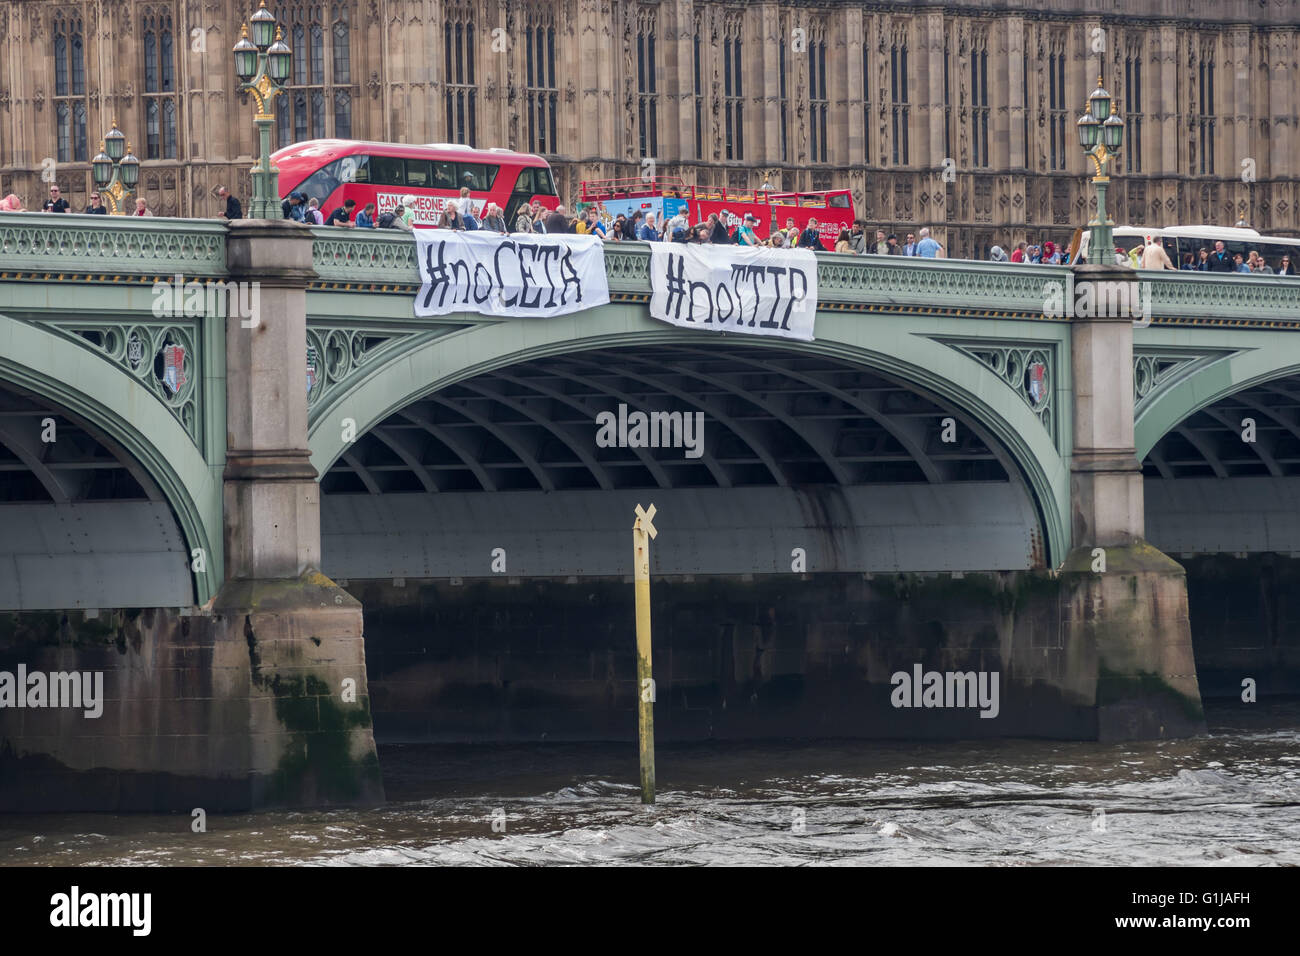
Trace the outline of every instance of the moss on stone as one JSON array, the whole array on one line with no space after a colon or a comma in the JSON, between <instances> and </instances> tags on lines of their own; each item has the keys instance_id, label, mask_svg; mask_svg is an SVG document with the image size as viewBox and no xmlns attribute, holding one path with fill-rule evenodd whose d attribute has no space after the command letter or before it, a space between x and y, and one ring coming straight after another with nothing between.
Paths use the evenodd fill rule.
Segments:
<instances>
[{"instance_id":1,"label":"moss on stone","mask_svg":"<svg viewBox=\"0 0 1300 956\"><path fill-rule=\"evenodd\" d=\"M1201 701L1190 697L1171 685L1156 673L1142 670L1131 673L1124 673L1111 670L1103 664L1098 665L1097 704L1102 705L1113 704L1131 700L1162 696L1171 699L1190 721L1201 721L1205 718Z\"/></svg>"},{"instance_id":2,"label":"moss on stone","mask_svg":"<svg viewBox=\"0 0 1300 956\"><path fill-rule=\"evenodd\" d=\"M1073 576L1086 575L1146 572L1156 572L1181 575L1185 574L1184 568L1167 555L1144 540L1140 539L1129 545L1105 547L1106 572L1096 572L1092 570L1094 547L1081 547L1071 550L1062 565L1061 574L1068 579Z\"/></svg>"},{"instance_id":3,"label":"moss on stone","mask_svg":"<svg viewBox=\"0 0 1300 956\"><path fill-rule=\"evenodd\" d=\"M272 795L277 802L294 803L303 791L303 784L311 780L321 800L353 801L363 794L366 782L379 783L380 771L376 753L372 750L359 760L352 756L353 731L371 726L367 699L362 698L355 707L345 707L337 700L325 681L313 675L288 679L276 675L267 683L274 696L276 717L293 735L278 765Z\"/></svg>"}]
</instances>

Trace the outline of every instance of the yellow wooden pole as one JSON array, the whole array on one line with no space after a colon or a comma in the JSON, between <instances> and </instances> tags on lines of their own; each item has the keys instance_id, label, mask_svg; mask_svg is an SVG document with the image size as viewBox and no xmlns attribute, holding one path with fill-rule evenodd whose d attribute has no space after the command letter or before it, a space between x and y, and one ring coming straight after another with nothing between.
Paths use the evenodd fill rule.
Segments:
<instances>
[{"instance_id":1,"label":"yellow wooden pole","mask_svg":"<svg viewBox=\"0 0 1300 956\"><path fill-rule=\"evenodd\" d=\"M649 540L658 536L652 520L657 510L652 503L646 511L638 504L635 509L636 516L633 529L634 549L634 574L636 621L638 718L640 773L643 804L655 803L655 782L653 708L655 694L652 673L649 562Z\"/></svg>"}]
</instances>

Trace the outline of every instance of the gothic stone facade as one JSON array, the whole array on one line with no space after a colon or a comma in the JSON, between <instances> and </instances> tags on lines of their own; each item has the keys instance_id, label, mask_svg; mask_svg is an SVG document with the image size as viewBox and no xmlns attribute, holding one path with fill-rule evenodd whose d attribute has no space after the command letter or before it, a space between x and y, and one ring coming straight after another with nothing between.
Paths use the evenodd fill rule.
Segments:
<instances>
[{"instance_id":1,"label":"gothic stone facade","mask_svg":"<svg viewBox=\"0 0 1300 956\"><path fill-rule=\"evenodd\" d=\"M1265 232L1294 233L1298 226L1300 0L1128 0L1102 15L1069 0L854 2L695 0L273 0L295 54L290 96L278 98L277 145L321 135L418 143L455 141L541 152L551 159L562 197L573 201L580 181L654 172L705 185L789 190L849 186L864 218L898 232L930 223L958 255L1027 236L1063 240L1091 215L1092 192L1074 126L1100 71L1129 129L1109 195L1113 219L1136 225L1247 222ZM38 206L54 177L77 209L87 202L90 158L115 117L143 161L142 192L157 215L212 216L219 210L215 189L225 183L246 199L256 147L251 104L236 88L230 49L256 0L0 0L0 190Z\"/></svg>"}]
</instances>

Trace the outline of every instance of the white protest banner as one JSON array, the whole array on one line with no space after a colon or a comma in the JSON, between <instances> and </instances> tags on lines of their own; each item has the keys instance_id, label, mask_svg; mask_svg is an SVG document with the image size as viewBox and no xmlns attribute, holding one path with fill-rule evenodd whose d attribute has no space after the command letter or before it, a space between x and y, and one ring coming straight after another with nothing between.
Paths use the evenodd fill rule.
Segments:
<instances>
[{"instance_id":1,"label":"white protest banner","mask_svg":"<svg viewBox=\"0 0 1300 956\"><path fill-rule=\"evenodd\" d=\"M817 265L814 253L808 250L783 250L652 242L650 267L651 285L650 316L681 327L790 338L812 342L817 298Z\"/></svg>"},{"instance_id":2,"label":"white protest banner","mask_svg":"<svg viewBox=\"0 0 1300 956\"><path fill-rule=\"evenodd\" d=\"M609 292L601 238L594 236L558 234L546 235L519 234L506 236L495 233L424 229L416 231L417 261L423 283L415 301L415 315L421 317L467 311L496 316L531 315L545 317L563 315L609 303Z\"/></svg>"}]
</instances>

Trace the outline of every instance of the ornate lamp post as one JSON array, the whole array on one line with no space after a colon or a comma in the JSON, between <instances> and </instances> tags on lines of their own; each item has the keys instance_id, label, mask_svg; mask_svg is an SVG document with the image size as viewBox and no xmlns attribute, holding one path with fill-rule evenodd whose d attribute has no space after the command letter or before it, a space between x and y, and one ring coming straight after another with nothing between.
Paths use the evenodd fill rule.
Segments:
<instances>
[{"instance_id":1,"label":"ornate lamp post","mask_svg":"<svg viewBox=\"0 0 1300 956\"><path fill-rule=\"evenodd\" d=\"M132 198L132 191L138 183L140 162L131 152L130 145L114 119L111 131L103 139L101 152L92 159L92 177L96 187L106 200L113 215L124 215L127 211L127 205Z\"/></svg>"},{"instance_id":2,"label":"ornate lamp post","mask_svg":"<svg viewBox=\"0 0 1300 956\"><path fill-rule=\"evenodd\" d=\"M1106 190L1109 182L1108 167L1123 143L1124 123L1112 110L1112 96L1102 88L1102 77L1099 75L1097 88L1089 97L1088 110L1077 122L1080 144L1096 169L1096 175L1091 179L1097 191L1097 215L1090 223L1089 262L1093 264L1110 264L1113 260L1114 243L1112 229L1114 222L1108 218L1105 205Z\"/></svg>"},{"instance_id":3,"label":"ornate lamp post","mask_svg":"<svg viewBox=\"0 0 1300 956\"><path fill-rule=\"evenodd\" d=\"M252 172L253 195L250 208L250 218L280 218L278 187L278 170L270 161L271 127L274 119L271 109L274 98L281 93L290 71L291 49L283 40L274 15L266 9L265 0L260 0L258 9L243 28L240 40L233 49L236 73L240 80L238 90L251 92L256 101L257 111L254 118L259 133L260 157Z\"/></svg>"}]
</instances>

